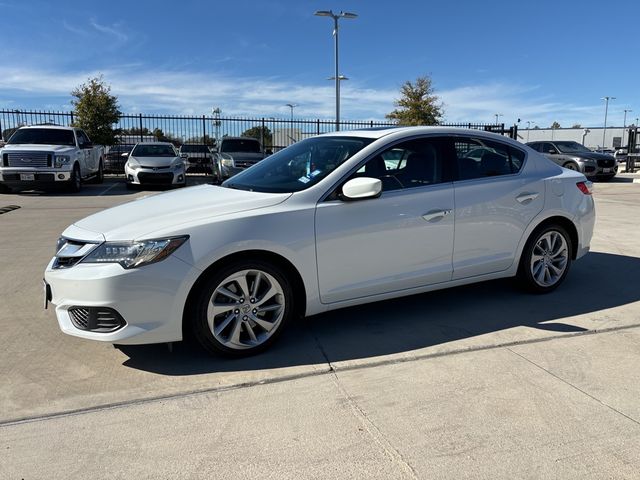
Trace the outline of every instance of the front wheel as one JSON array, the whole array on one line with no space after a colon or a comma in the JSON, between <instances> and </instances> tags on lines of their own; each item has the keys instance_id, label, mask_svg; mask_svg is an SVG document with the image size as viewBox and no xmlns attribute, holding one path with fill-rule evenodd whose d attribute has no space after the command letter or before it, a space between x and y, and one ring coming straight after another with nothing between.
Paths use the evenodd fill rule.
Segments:
<instances>
[{"instance_id":1,"label":"front wheel","mask_svg":"<svg viewBox=\"0 0 640 480\"><path fill-rule=\"evenodd\" d=\"M292 316L294 311L294 298L292 289L287 279L280 269L269 263L255 260L240 262L218 270L206 280L195 299L195 303L191 313L191 327L196 339L210 353L236 357L246 356L258 353L269 347L276 339Z\"/></svg>"},{"instance_id":2,"label":"front wheel","mask_svg":"<svg viewBox=\"0 0 640 480\"><path fill-rule=\"evenodd\" d=\"M575 171L579 171L579 169L578 165L572 162L569 162L563 165L563 167L567 169Z\"/></svg>"},{"instance_id":3,"label":"front wheel","mask_svg":"<svg viewBox=\"0 0 640 480\"><path fill-rule=\"evenodd\" d=\"M564 280L569 271L571 264L572 241L569 235L564 228L558 225L551 225L533 232L528 241L521 256L518 274L519 279L525 288L535 293L547 293L556 289Z\"/></svg>"},{"instance_id":4,"label":"front wheel","mask_svg":"<svg viewBox=\"0 0 640 480\"><path fill-rule=\"evenodd\" d=\"M95 182L97 184L102 184L104 181L104 171L103 164L102 160L100 160L97 175L96 173Z\"/></svg>"},{"instance_id":5,"label":"front wheel","mask_svg":"<svg viewBox=\"0 0 640 480\"><path fill-rule=\"evenodd\" d=\"M72 172L70 182L69 180L68 190L75 193L80 191L82 187L82 182L80 169L78 165L79 164L75 164Z\"/></svg>"}]
</instances>

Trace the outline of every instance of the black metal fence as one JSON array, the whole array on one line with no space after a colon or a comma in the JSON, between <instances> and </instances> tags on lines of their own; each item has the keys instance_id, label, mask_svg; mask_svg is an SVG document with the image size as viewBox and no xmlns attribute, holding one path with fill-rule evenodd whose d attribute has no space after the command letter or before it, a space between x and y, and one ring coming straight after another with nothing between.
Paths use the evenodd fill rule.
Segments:
<instances>
[{"instance_id":1,"label":"black metal fence","mask_svg":"<svg viewBox=\"0 0 640 480\"><path fill-rule=\"evenodd\" d=\"M266 150L276 151L310 136L335 131L335 121L318 119L286 119L270 117L252 118L236 118L213 115L192 116L164 115L123 114L114 126L119 143L126 144L156 140L173 142L177 147L183 144L206 144L213 147L222 136L252 136L260 139ZM0 130L3 140L7 140L18 127L26 125L51 124L66 126L73 125L75 118L73 112L37 111L10 109L0 110ZM442 125L488 131L517 138L517 127L507 127L503 124L459 123ZM340 130L346 130L392 126L392 122L372 121L340 121Z\"/></svg>"}]
</instances>

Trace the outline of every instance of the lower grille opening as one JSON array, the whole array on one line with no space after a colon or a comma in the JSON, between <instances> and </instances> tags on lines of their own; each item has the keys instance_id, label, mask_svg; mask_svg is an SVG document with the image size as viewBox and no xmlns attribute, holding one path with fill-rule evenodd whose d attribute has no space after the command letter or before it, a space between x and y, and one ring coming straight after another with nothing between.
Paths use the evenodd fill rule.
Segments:
<instances>
[{"instance_id":1,"label":"lower grille opening","mask_svg":"<svg viewBox=\"0 0 640 480\"><path fill-rule=\"evenodd\" d=\"M101 333L106 333L115 331L125 326L126 322L118 312L111 308L107 307L74 307L68 309L69 316L74 326L79 329Z\"/></svg>"}]
</instances>

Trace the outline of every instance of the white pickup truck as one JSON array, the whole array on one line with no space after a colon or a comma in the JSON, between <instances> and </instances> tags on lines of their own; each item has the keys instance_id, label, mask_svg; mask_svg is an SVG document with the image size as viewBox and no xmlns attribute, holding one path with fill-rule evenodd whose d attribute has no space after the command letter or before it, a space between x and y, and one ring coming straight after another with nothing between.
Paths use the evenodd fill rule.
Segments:
<instances>
[{"instance_id":1,"label":"white pickup truck","mask_svg":"<svg viewBox=\"0 0 640 480\"><path fill-rule=\"evenodd\" d=\"M9 192L13 189L19 190L63 186L74 193L80 190L83 182L90 179L98 183L103 182L103 168L104 150L102 146L94 146L84 131L78 128L47 125L25 126L15 131L6 144L0 151L0 191Z\"/></svg>"}]
</instances>

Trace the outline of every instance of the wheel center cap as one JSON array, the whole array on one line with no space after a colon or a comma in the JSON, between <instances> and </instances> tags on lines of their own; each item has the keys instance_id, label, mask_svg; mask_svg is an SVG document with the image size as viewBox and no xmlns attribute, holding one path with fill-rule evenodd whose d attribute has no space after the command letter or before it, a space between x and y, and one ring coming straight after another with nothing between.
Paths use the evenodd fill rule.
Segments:
<instances>
[{"instance_id":1,"label":"wheel center cap","mask_svg":"<svg viewBox=\"0 0 640 480\"><path fill-rule=\"evenodd\" d=\"M251 305L247 304L245 304L241 307L241 311L244 313L249 313L249 312L251 309Z\"/></svg>"}]
</instances>

